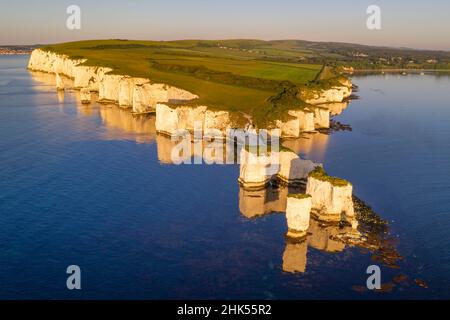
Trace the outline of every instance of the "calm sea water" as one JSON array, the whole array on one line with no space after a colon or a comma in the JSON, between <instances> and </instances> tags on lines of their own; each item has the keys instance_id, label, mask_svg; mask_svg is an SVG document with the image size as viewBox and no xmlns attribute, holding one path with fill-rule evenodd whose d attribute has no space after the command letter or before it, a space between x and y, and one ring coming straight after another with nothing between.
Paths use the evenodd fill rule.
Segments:
<instances>
[{"instance_id":1,"label":"calm sea water","mask_svg":"<svg viewBox=\"0 0 450 320\"><path fill-rule=\"evenodd\" d=\"M160 298L239 298L277 299L318 298L382 299L405 298L450 298L450 77L429 75L353 77L360 88L359 97L336 119L354 128L352 132L339 132L291 142L304 157L323 162L329 173L348 179L353 183L356 195L372 206L378 214L389 221L391 237L396 238L396 248L403 258L397 270L381 266L383 283L391 282L396 275L405 274L409 280L397 285L388 293L360 292L353 286L365 286L367 265L374 264L371 254L355 247L333 249L330 243L321 246L320 229L307 249L289 247L284 238L287 229L284 214L271 214L249 220L241 211L245 199L237 183L238 165L171 165L167 163L168 140L155 135L152 117L135 118L115 107L95 105L81 106L75 93L56 94L49 75L30 73L25 69L28 57L2 56L0 60L0 299L45 298L155 299ZM66 267L73 264L80 265L82 272L82 290L69 291L66 287ZM297 262L307 266L304 273L283 272L283 255L303 253ZM415 279L426 281L427 289L417 286Z\"/></svg>"}]
</instances>

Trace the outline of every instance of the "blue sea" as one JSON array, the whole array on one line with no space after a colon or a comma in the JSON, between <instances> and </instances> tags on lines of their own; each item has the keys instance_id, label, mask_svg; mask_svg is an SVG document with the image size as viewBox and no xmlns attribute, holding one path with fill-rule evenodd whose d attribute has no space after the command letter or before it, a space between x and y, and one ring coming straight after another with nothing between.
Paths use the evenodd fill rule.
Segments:
<instances>
[{"instance_id":1,"label":"blue sea","mask_svg":"<svg viewBox=\"0 0 450 320\"><path fill-rule=\"evenodd\" d=\"M57 93L50 75L29 72L26 68L28 56L0 56L0 299L374 299L450 298L450 76L434 74L353 76L353 82L359 86L358 95L335 120L351 126L352 130L318 134L286 143L304 157L322 163L329 173L351 181L356 195L389 223L389 236L401 258L395 268L383 266L364 248L347 246L332 250L330 246L308 245L306 255L302 257L306 271L293 273L283 270L283 257L290 248L285 238L287 228L284 214L278 213L249 218L241 212L242 196L237 180L239 173L239 165L172 165L167 160L171 142L155 133L154 116L135 117L115 106L93 104L82 105L76 92ZM380 264L382 282L392 284L386 293L354 289L366 286L367 266ZM81 290L67 290L68 265L78 265L81 270ZM406 277L404 282L395 281L399 276Z\"/></svg>"}]
</instances>

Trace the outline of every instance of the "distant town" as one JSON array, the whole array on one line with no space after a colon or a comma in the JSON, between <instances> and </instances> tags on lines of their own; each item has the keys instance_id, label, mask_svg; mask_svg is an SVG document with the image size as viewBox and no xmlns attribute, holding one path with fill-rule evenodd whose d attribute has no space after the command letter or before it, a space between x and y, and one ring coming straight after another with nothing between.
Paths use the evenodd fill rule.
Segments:
<instances>
[{"instance_id":1,"label":"distant town","mask_svg":"<svg viewBox=\"0 0 450 320\"><path fill-rule=\"evenodd\" d=\"M39 47L37 45L33 45L33 46L28 45L26 46L0 46L0 55L26 55L31 53L31 51L37 47Z\"/></svg>"}]
</instances>

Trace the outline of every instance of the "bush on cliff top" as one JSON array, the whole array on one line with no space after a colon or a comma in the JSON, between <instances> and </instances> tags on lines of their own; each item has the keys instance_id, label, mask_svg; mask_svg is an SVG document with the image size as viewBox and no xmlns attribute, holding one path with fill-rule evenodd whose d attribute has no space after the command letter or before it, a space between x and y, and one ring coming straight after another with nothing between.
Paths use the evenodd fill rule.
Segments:
<instances>
[{"instance_id":1,"label":"bush on cliff top","mask_svg":"<svg viewBox=\"0 0 450 320\"><path fill-rule=\"evenodd\" d=\"M319 180L324 181L330 182L333 186L346 186L351 184L347 181L343 179L331 176L328 175L322 167L318 166L314 169L314 170L309 173L309 177L311 177Z\"/></svg>"}]
</instances>

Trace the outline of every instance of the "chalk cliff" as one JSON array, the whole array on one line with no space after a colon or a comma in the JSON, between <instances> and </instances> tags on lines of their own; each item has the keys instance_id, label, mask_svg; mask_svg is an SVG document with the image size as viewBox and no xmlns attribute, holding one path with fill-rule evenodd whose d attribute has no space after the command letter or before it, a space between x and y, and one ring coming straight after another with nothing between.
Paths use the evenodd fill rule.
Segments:
<instances>
[{"instance_id":1,"label":"chalk cliff","mask_svg":"<svg viewBox=\"0 0 450 320\"><path fill-rule=\"evenodd\" d=\"M28 65L29 70L39 71L57 74L61 74L73 79L75 89L87 88L91 91L99 91L99 102L114 103L126 107L133 107L133 112L140 113L154 111L157 102L178 102L186 101L198 98L199 97L185 90L164 84L152 83L149 79L137 78L122 75L110 74L114 69L98 66L91 66L83 65L87 59L72 59L67 56L46 51L39 49L35 49L32 53Z\"/></svg>"}]
</instances>

